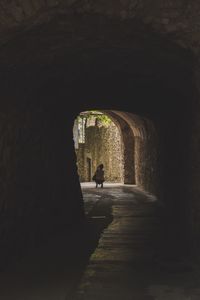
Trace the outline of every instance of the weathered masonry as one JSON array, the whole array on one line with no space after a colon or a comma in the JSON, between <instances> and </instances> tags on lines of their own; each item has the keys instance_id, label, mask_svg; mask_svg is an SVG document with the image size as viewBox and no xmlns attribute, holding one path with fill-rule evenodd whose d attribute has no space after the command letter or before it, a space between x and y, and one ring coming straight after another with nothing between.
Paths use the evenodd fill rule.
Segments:
<instances>
[{"instance_id":1,"label":"weathered masonry","mask_svg":"<svg viewBox=\"0 0 200 300\"><path fill-rule=\"evenodd\" d=\"M95 114L92 115L94 119L88 119L84 116L84 112L75 122L74 133L78 170L81 183L82 182L87 181L91 181L92 175L95 171L97 166L101 163L103 163L106 171L106 181L117 182L121 182L127 184L135 184L153 193L159 192L155 189L159 179L156 177L158 169L156 135L155 129L152 123L148 120L143 120L137 116L127 112L106 110L108 111L103 111L104 116L109 116L110 120L114 120L108 126L104 125L95 118ZM78 136L75 131L79 132L79 143L77 142Z\"/></svg>"},{"instance_id":2,"label":"weathered masonry","mask_svg":"<svg viewBox=\"0 0 200 300\"><path fill-rule=\"evenodd\" d=\"M79 176L81 182L88 182L92 181L92 176L93 176L98 165L103 163L105 170L105 180L108 182L124 182L124 162L123 147L121 139L121 134L117 126L105 115L101 113L92 113L89 118L82 116L77 118L75 122L74 130L77 130L79 134L77 144L76 150L78 170ZM104 120L99 118L103 116L103 117L107 119ZM134 150L132 148L132 153Z\"/></svg>"}]
</instances>

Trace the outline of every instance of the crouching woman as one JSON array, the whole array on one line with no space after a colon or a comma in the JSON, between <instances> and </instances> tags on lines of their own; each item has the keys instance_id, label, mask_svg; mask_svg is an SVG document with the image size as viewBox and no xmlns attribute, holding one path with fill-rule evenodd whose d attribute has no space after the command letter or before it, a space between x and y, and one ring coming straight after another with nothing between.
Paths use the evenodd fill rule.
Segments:
<instances>
[{"instance_id":1,"label":"crouching woman","mask_svg":"<svg viewBox=\"0 0 200 300\"><path fill-rule=\"evenodd\" d=\"M94 175L92 179L96 182L96 187L97 189L98 185L101 185L101 188L103 188L103 182L105 181L104 172L104 168L103 164L100 164L97 168Z\"/></svg>"}]
</instances>

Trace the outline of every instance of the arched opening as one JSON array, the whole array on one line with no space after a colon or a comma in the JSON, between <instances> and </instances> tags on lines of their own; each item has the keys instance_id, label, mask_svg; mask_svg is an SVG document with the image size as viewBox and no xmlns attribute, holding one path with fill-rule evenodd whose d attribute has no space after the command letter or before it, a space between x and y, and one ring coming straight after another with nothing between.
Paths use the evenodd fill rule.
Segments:
<instances>
[{"instance_id":1,"label":"arched opening","mask_svg":"<svg viewBox=\"0 0 200 300\"><path fill-rule=\"evenodd\" d=\"M78 172L79 176L80 182L91 182L92 178L98 165L103 164L106 171L105 178L106 182L119 183L124 183L124 146L123 144L121 130L118 124L109 117L108 114L98 111L87 111L85 112L81 112L75 121L73 130L75 150L76 150Z\"/></svg>"},{"instance_id":2,"label":"arched opening","mask_svg":"<svg viewBox=\"0 0 200 300\"><path fill-rule=\"evenodd\" d=\"M106 182L135 184L134 146L134 138L130 126L121 120L121 124L111 111L87 111L79 114L75 121L73 130L74 138L74 142L77 158L77 164L80 182L92 182L92 175L100 164L103 163L106 173L105 178ZM128 160L129 164L126 164Z\"/></svg>"},{"instance_id":3,"label":"arched opening","mask_svg":"<svg viewBox=\"0 0 200 300\"><path fill-rule=\"evenodd\" d=\"M91 182L93 174L100 163L104 164L106 171L106 181L116 183L136 185L144 190L157 195L159 194L158 183L158 175L157 138L155 128L152 122L146 118L135 115L131 113L122 111L101 109L101 110L90 110L79 113L74 122L73 133L74 144L77 160L77 165L80 182Z\"/></svg>"}]
</instances>

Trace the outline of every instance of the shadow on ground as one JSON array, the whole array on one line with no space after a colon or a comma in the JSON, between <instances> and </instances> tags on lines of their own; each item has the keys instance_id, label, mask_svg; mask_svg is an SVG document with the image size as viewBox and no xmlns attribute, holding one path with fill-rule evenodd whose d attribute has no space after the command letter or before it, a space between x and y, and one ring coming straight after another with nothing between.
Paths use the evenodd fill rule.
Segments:
<instances>
[{"instance_id":1,"label":"shadow on ground","mask_svg":"<svg viewBox=\"0 0 200 300\"><path fill-rule=\"evenodd\" d=\"M43 244L39 243L35 247L31 247L23 258L18 257L18 261L14 263L15 259L7 266L7 270L0 273L0 299L3 300L60 300L70 299L79 284L88 262L91 255L94 251L98 244L99 239L103 230L112 222L112 200L107 201L94 201L92 206L86 206L86 217L84 222L67 230L64 228L60 228L59 233L55 234Z\"/></svg>"}]
</instances>

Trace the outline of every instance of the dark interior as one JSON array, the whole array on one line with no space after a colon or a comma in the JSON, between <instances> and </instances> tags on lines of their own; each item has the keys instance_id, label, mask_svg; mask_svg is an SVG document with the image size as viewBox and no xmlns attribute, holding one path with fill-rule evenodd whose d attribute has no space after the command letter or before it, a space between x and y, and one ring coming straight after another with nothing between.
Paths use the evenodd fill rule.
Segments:
<instances>
[{"instance_id":1,"label":"dark interior","mask_svg":"<svg viewBox=\"0 0 200 300\"><path fill-rule=\"evenodd\" d=\"M187 29L191 26L181 9L187 9L187 0L183 6L166 8L160 5L162 1L156 1L150 8L146 3L129 11L124 1L117 1L110 6L106 1L95 1L87 6L86 1L36 1L34 5L15 0L7 2L2 0L0 18L0 79L1 90L0 123L0 211L1 217L0 240L3 245L1 251L9 260L15 244L26 253L26 246L36 237L41 241L46 240L62 226L68 230L75 224L83 223L85 219L82 194L78 177L72 130L75 118L80 112L92 109L107 112L125 130L127 120L115 113L119 111L134 115L135 129L138 133L136 140L143 143L140 149L144 166L140 176L140 187L158 197L162 222L160 244L164 243L168 253L198 253L200 217L199 203L200 189L199 141L200 137L199 121L200 101L198 88L199 76L198 56L199 46L194 37L190 37ZM178 27L177 19L169 19L174 11L182 17L182 27ZM170 15L166 24L164 15L166 11ZM195 15L195 8L190 12L190 16ZM156 18L160 13L161 19Z\"/></svg>"}]
</instances>

